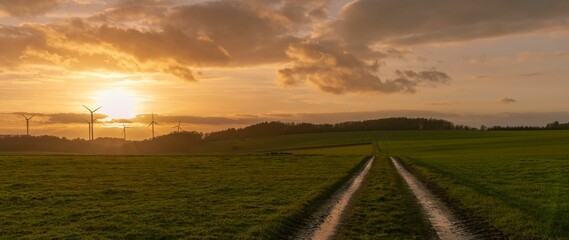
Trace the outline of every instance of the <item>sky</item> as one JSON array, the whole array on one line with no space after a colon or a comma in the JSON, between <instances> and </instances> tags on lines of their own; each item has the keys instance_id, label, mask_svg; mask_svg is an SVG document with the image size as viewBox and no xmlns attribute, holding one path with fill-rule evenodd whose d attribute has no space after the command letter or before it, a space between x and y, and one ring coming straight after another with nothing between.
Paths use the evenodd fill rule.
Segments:
<instances>
[{"instance_id":1,"label":"sky","mask_svg":"<svg viewBox=\"0 0 569 240\"><path fill-rule=\"evenodd\" d=\"M95 137L123 137L123 125L132 127L127 130L128 139L142 139L152 137L148 126L154 113L158 134L168 134L179 122L183 130L206 132L270 121L327 123L401 116L439 118L474 127L500 125L544 125L552 121L569 122L569 0L500 0L456 1L434 0L128 0L0 0L0 134L26 134L25 116L36 115L30 121L30 134L35 135L54 135L72 138L88 138L88 112L83 105L93 109L102 106L96 113Z\"/></svg>"}]
</instances>

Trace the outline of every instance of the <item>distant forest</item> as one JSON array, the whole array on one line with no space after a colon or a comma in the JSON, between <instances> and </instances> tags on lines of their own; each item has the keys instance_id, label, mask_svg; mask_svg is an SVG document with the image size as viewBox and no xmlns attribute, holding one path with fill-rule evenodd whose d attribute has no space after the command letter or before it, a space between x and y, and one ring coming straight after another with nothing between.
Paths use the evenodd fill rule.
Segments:
<instances>
[{"instance_id":1,"label":"distant forest","mask_svg":"<svg viewBox=\"0 0 569 240\"><path fill-rule=\"evenodd\" d=\"M98 138L92 141L81 139L70 139L53 136L0 135L0 152L21 151L29 151L57 153L108 154L150 154L173 153L190 153L195 146L217 141L265 137L292 134L300 134L334 132L376 131L385 130L479 130L462 125L456 125L449 121L438 119L414 118L402 118L390 118L360 121L354 121L332 124L291 123L275 122L264 122L241 128L233 128L205 134L193 131L176 132L150 139L139 141L128 141L118 138ZM488 128L482 126L480 130L534 130L569 129L569 123L562 124L555 122L542 127L504 127L496 126Z\"/></svg>"}]
</instances>

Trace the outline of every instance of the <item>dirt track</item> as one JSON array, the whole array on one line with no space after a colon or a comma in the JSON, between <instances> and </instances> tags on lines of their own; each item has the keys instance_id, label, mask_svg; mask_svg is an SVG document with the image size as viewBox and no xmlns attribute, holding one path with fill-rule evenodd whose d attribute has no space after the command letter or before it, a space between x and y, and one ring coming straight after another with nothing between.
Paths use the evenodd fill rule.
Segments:
<instances>
[{"instance_id":1,"label":"dirt track","mask_svg":"<svg viewBox=\"0 0 569 240\"><path fill-rule=\"evenodd\" d=\"M324 240L333 239L350 201L355 192L358 190L371 167L375 157L371 157L367 162L360 172L353 177L350 181L343 186L309 219L308 224L292 239L313 240Z\"/></svg>"},{"instance_id":2,"label":"dirt track","mask_svg":"<svg viewBox=\"0 0 569 240\"><path fill-rule=\"evenodd\" d=\"M399 173L403 178L414 194L423 208L429 221L440 239L444 240L469 239L478 239L475 235L470 233L461 223L448 206L442 202L439 198L428 190L426 186L417 179L406 169L402 166L398 159L394 157L390 157L391 160Z\"/></svg>"}]
</instances>

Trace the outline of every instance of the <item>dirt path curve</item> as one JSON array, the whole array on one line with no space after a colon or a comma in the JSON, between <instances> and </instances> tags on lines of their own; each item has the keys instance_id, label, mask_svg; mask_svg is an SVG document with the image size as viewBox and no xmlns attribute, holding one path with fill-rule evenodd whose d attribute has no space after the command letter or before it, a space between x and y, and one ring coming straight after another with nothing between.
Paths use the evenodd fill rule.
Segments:
<instances>
[{"instance_id":1,"label":"dirt path curve","mask_svg":"<svg viewBox=\"0 0 569 240\"><path fill-rule=\"evenodd\" d=\"M346 210L354 193L358 190L371 167L375 157L371 157L360 172L336 192L309 220L307 226L300 231L298 235L292 239L313 240L325 240L332 239L335 235L339 225L344 216Z\"/></svg>"},{"instance_id":2,"label":"dirt path curve","mask_svg":"<svg viewBox=\"0 0 569 240\"><path fill-rule=\"evenodd\" d=\"M428 190L426 186L421 182L406 169L404 168L396 157L390 157L390 158L400 175L401 175L412 191L425 211L428 219L435 230L439 238L443 240L477 239L475 235L469 233L464 226L461 225L459 219L452 214L451 209L432 193Z\"/></svg>"}]
</instances>

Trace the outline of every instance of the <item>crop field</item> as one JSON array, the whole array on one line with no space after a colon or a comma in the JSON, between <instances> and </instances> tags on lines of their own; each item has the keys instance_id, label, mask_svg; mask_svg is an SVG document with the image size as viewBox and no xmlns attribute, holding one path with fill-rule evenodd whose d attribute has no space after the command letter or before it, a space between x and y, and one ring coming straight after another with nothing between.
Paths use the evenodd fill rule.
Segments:
<instances>
[{"instance_id":1,"label":"crop field","mask_svg":"<svg viewBox=\"0 0 569 240\"><path fill-rule=\"evenodd\" d=\"M480 217L512 239L566 239L569 233L569 131L540 131L536 132L467 132L444 135L433 135L429 138L427 133L415 138L387 140L380 140L380 148L391 155L401 156L407 165L423 179L434 184L446 192L449 198L459 203L462 208Z\"/></svg>"},{"instance_id":2,"label":"crop field","mask_svg":"<svg viewBox=\"0 0 569 240\"><path fill-rule=\"evenodd\" d=\"M197 238L232 239L269 239L289 234L297 223L334 188L356 168L362 159L342 156L296 155L237 155L233 156L143 156L137 157L123 156L0 156L0 239L12 239L22 237L29 239L74 238L148 239Z\"/></svg>"}]
</instances>

